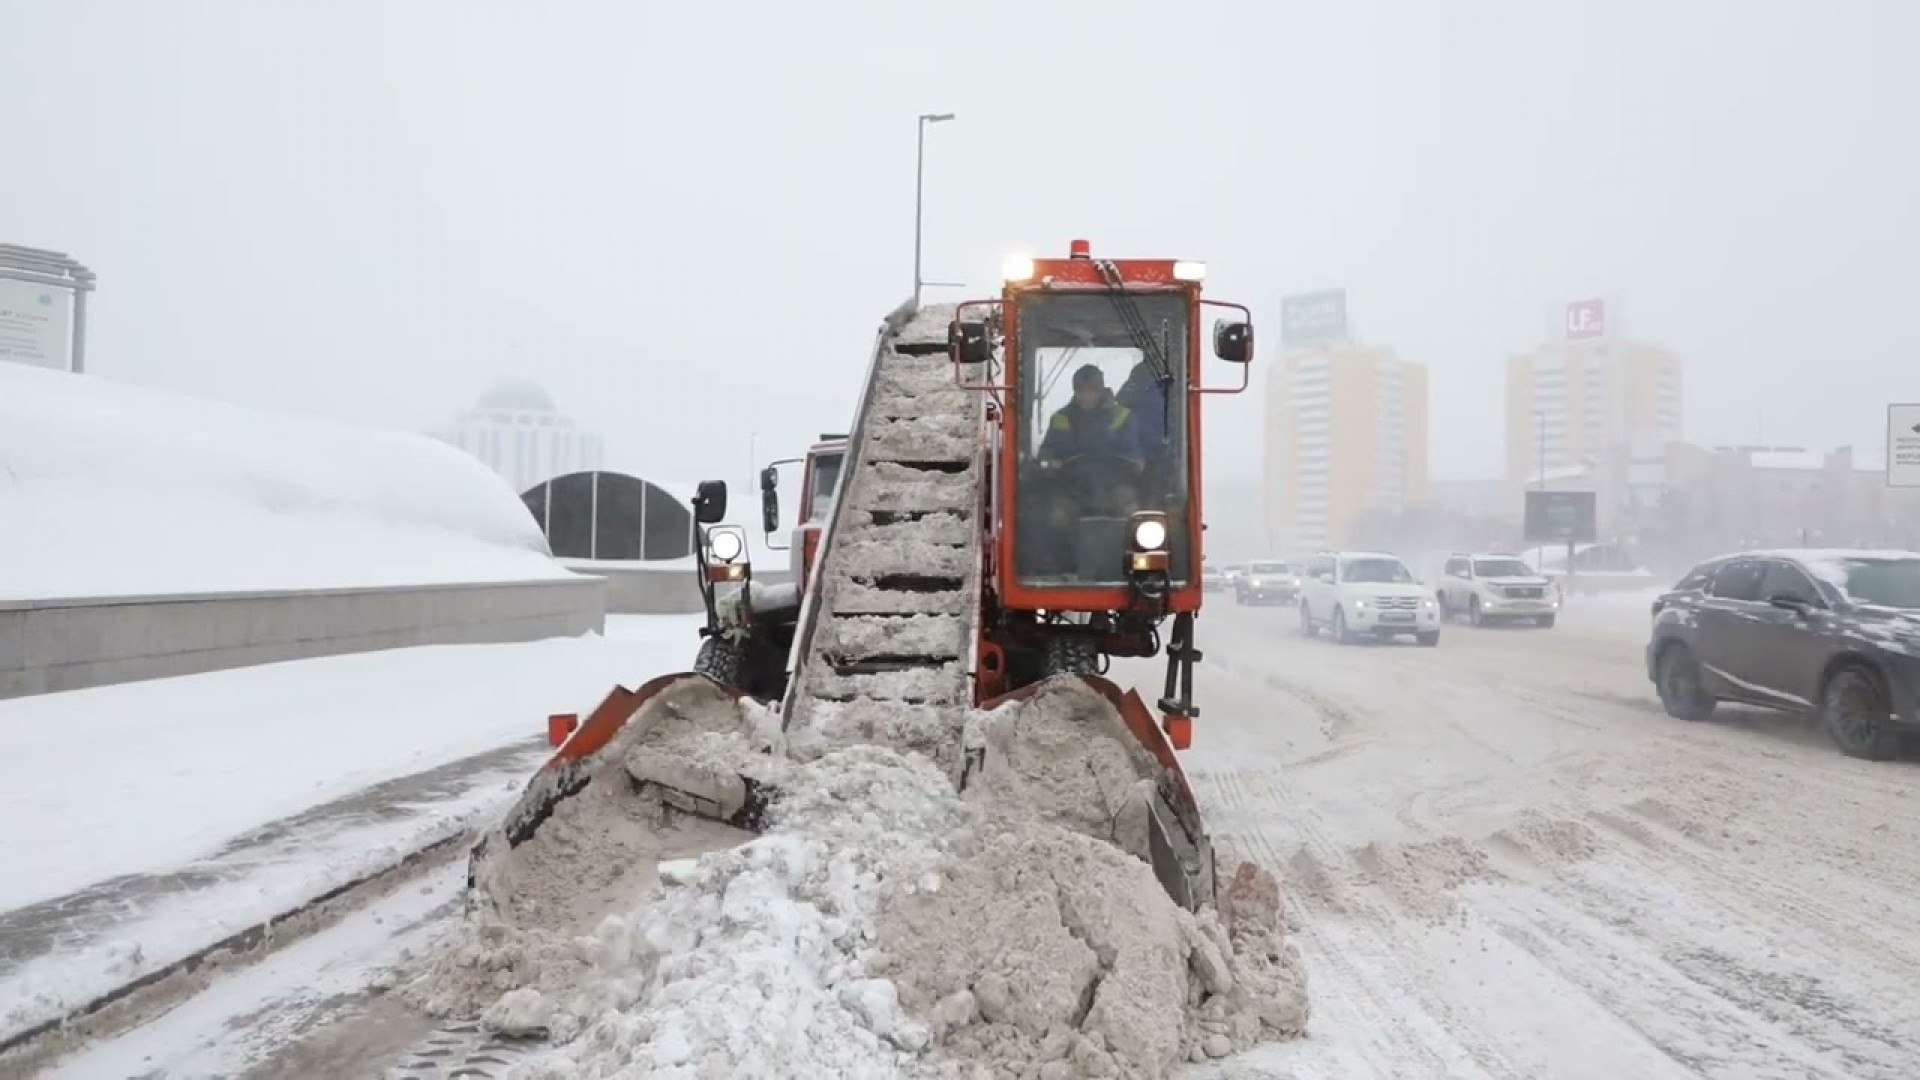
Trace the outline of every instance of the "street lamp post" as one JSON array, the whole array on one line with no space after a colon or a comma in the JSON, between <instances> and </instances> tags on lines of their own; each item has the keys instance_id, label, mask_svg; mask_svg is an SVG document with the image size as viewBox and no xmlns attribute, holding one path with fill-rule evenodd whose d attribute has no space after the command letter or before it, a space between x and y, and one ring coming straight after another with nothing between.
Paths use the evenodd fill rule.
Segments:
<instances>
[{"instance_id":1,"label":"street lamp post","mask_svg":"<svg viewBox=\"0 0 1920 1080\"><path fill-rule=\"evenodd\" d=\"M945 122L954 119L954 113L923 113L918 116L918 128L916 158L915 222L914 231L913 303L918 306L924 281L922 277L922 234L925 132L927 124Z\"/></svg>"}]
</instances>

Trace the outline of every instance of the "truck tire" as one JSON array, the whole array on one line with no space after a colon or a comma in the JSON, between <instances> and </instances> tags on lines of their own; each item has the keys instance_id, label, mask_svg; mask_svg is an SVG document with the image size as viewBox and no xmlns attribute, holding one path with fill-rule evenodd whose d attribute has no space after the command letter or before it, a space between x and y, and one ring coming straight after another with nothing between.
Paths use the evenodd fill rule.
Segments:
<instances>
[{"instance_id":1,"label":"truck tire","mask_svg":"<svg viewBox=\"0 0 1920 1080\"><path fill-rule=\"evenodd\" d=\"M746 646L744 642L731 641L717 635L708 637L702 641L695 658L694 671L723 686L735 689L744 689L742 683L746 665Z\"/></svg>"},{"instance_id":2,"label":"truck tire","mask_svg":"<svg viewBox=\"0 0 1920 1080\"><path fill-rule=\"evenodd\" d=\"M1063 635L1049 639L1046 644L1045 663L1045 675L1098 675L1098 656L1090 639L1076 635Z\"/></svg>"}]
</instances>

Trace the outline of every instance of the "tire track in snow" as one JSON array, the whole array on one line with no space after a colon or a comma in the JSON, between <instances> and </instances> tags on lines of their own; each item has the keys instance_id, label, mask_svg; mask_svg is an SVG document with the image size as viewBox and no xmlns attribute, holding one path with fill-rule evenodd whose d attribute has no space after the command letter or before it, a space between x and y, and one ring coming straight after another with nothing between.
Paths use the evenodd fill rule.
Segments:
<instances>
[{"instance_id":1,"label":"tire track in snow","mask_svg":"<svg viewBox=\"0 0 1920 1080\"><path fill-rule=\"evenodd\" d=\"M1575 820L1598 828L1601 849L1579 863L1625 867L1628 873L1608 879L1575 867L1561 872L1548 888L1572 907L1603 923L1631 928L1638 937L1658 944L1659 959L1695 986L1747 1014L1761 1018L1782 1036L1773 1042L1783 1060L1811 1052L1825 1069L1844 1062L1846 1076L1908 1078L1920 1071L1920 1058L1895 1031L1920 1030L1920 1011L1908 1006L1903 1015L1875 1017L1876 1003L1911 1001L1899 988L1920 985L1920 966L1906 937L1876 918L1868 911L1846 909L1712 847L1699 820L1728 813L1727 801L1677 783L1672 790L1695 803L1692 817L1648 796L1610 810L1596 806L1593 793L1557 777L1553 783L1570 795ZM1708 927L1724 934L1750 927L1768 927L1770 938L1748 941L1739 954L1699 946L1698 937ZM1781 954L1773 943L1784 940L1804 945L1807 956L1845 956L1848 962L1824 975ZM1736 788L1744 778L1737 769L1713 769ZM1759 806L1778 801L1767 793L1746 791ZM1565 708L1557 702L1534 701L1551 715ZM1687 908L1699 909L1695 918L1678 919L1670 913ZM1729 1033L1721 1042L1739 1046L1741 1037ZM1675 880L1692 883L1693 888L1673 888ZM1649 775L1660 771L1649 757Z\"/></svg>"},{"instance_id":2,"label":"tire track in snow","mask_svg":"<svg viewBox=\"0 0 1920 1080\"><path fill-rule=\"evenodd\" d=\"M1480 842L1500 871L1536 886L1535 893L1515 893L1523 886L1470 886L1463 915L1467 930L1483 929L1621 1022L1664 1054L1667 1062L1704 1076L1920 1076L1897 1036L1894 1018L1859 1016L1858 999L1784 963L1754 963L1766 945L1733 950L1697 947L1702 925L1769 926L1785 933L1796 918L1828 928L1857 924L1860 915L1829 905L1785 909L1778 918L1762 918L1739 898L1770 889L1804 905L1812 898L1789 885L1750 873L1731 889L1713 873L1700 875L1698 925L1677 925L1641 891L1602 888L1576 867L1587 858L1622 861L1627 882L1656 882L1673 868L1627 854L1618 843L1599 841L1597 851L1569 859L1503 829ZM1624 735L1639 738L1635 759L1696 756L1707 746L1692 732L1619 731L1620 725L1547 698L1535 689L1499 680L1501 689L1553 720L1605 738L1577 740L1590 746L1555 756L1547 801L1527 800L1546 824L1563 829L1592 820L1596 799L1588 780L1632 769L1606 759ZM1351 899L1352 864L1313 843L1304 810L1276 791L1269 812L1302 831L1303 845L1288 862L1270 864L1290 886L1290 900L1312 905L1330 922L1348 913L1380 923L1377 913ZM1485 699L1488 680L1470 671L1432 672L1465 700ZM1305 702L1327 697L1262 671L1257 681ZM1417 792L1402 809L1429 821L1444 798ZM1443 724L1481 751L1497 749L1448 714ZM1300 921L1316 949L1329 945L1330 934L1316 934L1310 911ZM1715 774L1738 780L1739 770L1715 761ZM1527 895L1523 918L1505 897ZM1421 978L1422 996L1433 997L1433 980ZM1521 765L1512 755L1498 754L1510 769ZM1329 866L1344 871L1338 887ZM1354 964L1335 965L1357 978ZM1404 943L1420 935L1395 934ZM1426 693L1428 700L1454 695Z\"/></svg>"},{"instance_id":3,"label":"tire track in snow","mask_svg":"<svg viewBox=\"0 0 1920 1080\"><path fill-rule=\"evenodd\" d=\"M1402 927L1392 899L1320 824L1316 814L1298 801L1291 789L1268 772L1242 776L1244 810L1259 811L1259 821L1282 822L1296 831L1293 855L1285 857L1268 827L1257 824L1230 834L1281 880L1290 921L1296 925L1296 940L1315 977L1309 989L1318 1023L1340 1029L1340 1040L1362 1048L1371 1075L1489 1078L1527 1077L1454 1015L1440 996L1406 992L1422 984L1417 972L1402 965L1398 943L1420 932Z\"/></svg>"}]
</instances>

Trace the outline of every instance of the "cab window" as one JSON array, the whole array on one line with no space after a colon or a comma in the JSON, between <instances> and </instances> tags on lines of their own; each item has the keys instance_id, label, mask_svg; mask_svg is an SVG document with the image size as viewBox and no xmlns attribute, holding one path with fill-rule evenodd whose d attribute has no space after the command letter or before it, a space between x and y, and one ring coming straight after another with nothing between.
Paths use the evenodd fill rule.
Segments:
<instances>
[{"instance_id":1,"label":"cab window","mask_svg":"<svg viewBox=\"0 0 1920 1080\"><path fill-rule=\"evenodd\" d=\"M814 461L809 494L810 503L806 517L806 523L823 523L831 506L842 464L843 454L820 454Z\"/></svg>"}]
</instances>

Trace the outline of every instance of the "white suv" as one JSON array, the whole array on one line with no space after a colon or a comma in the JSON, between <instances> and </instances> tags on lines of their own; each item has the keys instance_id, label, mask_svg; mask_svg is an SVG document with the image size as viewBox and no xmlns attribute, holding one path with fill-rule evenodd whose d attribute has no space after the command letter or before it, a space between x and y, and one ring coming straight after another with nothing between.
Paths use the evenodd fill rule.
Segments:
<instances>
[{"instance_id":1,"label":"white suv","mask_svg":"<svg viewBox=\"0 0 1920 1080\"><path fill-rule=\"evenodd\" d=\"M1363 635L1386 637L1411 633L1421 646L1437 646L1440 635L1440 618L1434 593L1419 583L1403 561L1391 554L1372 552L1322 552L1307 560L1302 578L1300 613L1302 633L1314 637L1324 625L1338 642L1349 643Z\"/></svg>"},{"instance_id":2,"label":"white suv","mask_svg":"<svg viewBox=\"0 0 1920 1080\"><path fill-rule=\"evenodd\" d=\"M1444 564L1438 597L1443 617L1465 616L1474 626L1521 618L1549 628L1553 626L1561 603L1557 584L1535 572L1520 556L1501 553L1455 553Z\"/></svg>"}]
</instances>

